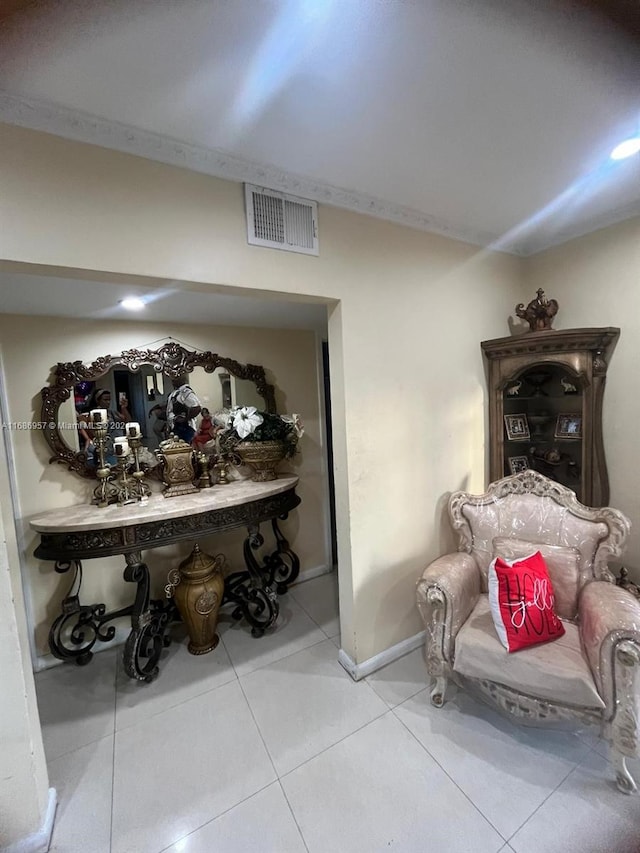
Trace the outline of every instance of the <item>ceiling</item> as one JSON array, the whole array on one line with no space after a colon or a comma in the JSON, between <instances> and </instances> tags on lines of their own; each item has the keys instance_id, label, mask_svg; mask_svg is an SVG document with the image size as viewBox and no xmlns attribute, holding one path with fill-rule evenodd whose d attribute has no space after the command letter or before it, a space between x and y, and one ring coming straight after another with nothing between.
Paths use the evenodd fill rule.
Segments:
<instances>
[{"instance_id":1,"label":"ceiling","mask_svg":"<svg viewBox=\"0 0 640 853\"><path fill-rule=\"evenodd\" d=\"M0 119L238 180L245 180L523 256L640 213L640 156L613 164L607 156L617 142L640 131L640 47L637 2L583 0L249 0L10 0L0 15Z\"/></svg>"},{"instance_id":2,"label":"ceiling","mask_svg":"<svg viewBox=\"0 0 640 853\"><path fill-rule=\"evenodd\" d=\"M326 336L327 320L327 306L319 302L290 301L248 294L251 292L212 293L210 289L179 282L124 281L124 277L98 280L87 278L70 279L53 275L26 274L0 270L0 285L2 289L2 312L7 314L81 318L91 320L107 320L197 324L223 326L243 326L257 328L304 329L315 331L322 337ZM145 304L144 312L134 312L123 309L121 301L129 297L141 297Z\"/></svg>"}]
</instances>

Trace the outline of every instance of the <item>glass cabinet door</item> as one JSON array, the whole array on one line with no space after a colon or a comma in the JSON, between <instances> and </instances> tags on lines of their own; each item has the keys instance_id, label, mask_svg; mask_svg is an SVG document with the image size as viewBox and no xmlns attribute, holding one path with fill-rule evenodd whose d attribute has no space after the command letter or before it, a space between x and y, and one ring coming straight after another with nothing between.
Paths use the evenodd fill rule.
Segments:
<instances>
[{"instance_id":1,"label":"glass cabinet door","mask_svg":"<svg viewBox=\"0 0 640 853\"><path fill-rule=\"evenodd\" d=\"M581 502L589 506L606 506L609 498L609 486L603 440L602 421L605 383L609 359L620 333L617 327L547 330L483 341L481 345L488 367L489 447L489 482L528 469L533 469L573 490Z\"/></svg>"},{"instance_id":2,"label":"glass cabinet door","mask_svg":"<svg viewBox=\"0 0 640 853\"><path fill-rule=\"evenodd\" d=\"M575 491L579 500L582 499L583 442L584 432L583 392L580 378L564 365L544 364L530 367L506 381L503 393L504 441L504 476L530 468L538 471Z\"/></svg>"}]
</instances>

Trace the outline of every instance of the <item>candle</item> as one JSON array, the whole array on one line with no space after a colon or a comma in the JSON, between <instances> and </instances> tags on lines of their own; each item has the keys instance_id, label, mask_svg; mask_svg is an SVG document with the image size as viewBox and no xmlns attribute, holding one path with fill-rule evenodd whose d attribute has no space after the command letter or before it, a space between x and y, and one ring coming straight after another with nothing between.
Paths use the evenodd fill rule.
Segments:
<instances>
[{"instance_id":1,"label":"candle","mask_svg":"<svg viewBox=\"0 0 640 853\"><path fill-rule=\"evenodd\" d=\"M95 409L90 412L92 421L95 423L105 422L107 419L107 409Z\"/></svg>"},{"instance_id":2,"label":"candle","mask_svg":"<svg viewBox=\"0 0 640 853\"><path fill-rule=\"evenodd\" d=\"M117 438L114 442L114 447L116 456L124 456L128 455L129 451L129 444L126 438Z\"/></svg>"},{"instance_id":3,"label":"candle","mask_svg":"<svg viewBox=\"0 0 640 853\"><path fill-rule=\"evenodd\" d=\"M132 438L137 438L141 436L141 431L140 426L138 422L129 422L126 427L127 435Z\"/></svg>"}]
</instances>

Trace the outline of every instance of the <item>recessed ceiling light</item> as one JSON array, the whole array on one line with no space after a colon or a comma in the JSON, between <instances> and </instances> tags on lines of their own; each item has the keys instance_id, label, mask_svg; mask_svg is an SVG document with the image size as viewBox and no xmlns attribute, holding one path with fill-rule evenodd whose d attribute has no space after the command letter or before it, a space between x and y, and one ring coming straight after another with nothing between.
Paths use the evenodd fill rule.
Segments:
<instances>
[{"instance_id":1,"label":"recessed ceiling light","mask_svg":"<svg viewBox=\"0 0 640 853\"><path fill-rule=\"evenodd\" d=\"M140 311L146 307L145 303L142 299L135 297L129 297L121 300L120 304L124 309L132 311Z\"/></svg>"},{"instance_id":2,"label":"recessed ceiling light","mask_svg":"<svg viewBox=\"0 0 640 853\"><path fill-rule=\"evenodd\" d=\"M628 139L616 146L610 154L611 159L616 160L624 159L640 152L640 136L636 136Z\"/></svg>"}]
</instances>

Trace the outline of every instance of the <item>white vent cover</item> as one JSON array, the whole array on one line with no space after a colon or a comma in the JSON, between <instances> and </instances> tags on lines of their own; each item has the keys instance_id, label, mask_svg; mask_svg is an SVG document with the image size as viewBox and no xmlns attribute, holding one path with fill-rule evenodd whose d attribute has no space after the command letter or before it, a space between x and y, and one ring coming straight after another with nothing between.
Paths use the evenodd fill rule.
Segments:
<instances>
[{"instance_id":1,"label":"white vent cover","mask_svg":"<svg viewBox=\"0 0 640 853\"><path fill-rule=\"evenodd\" d=\"M249 244L314 255L318 255L317 203L311 201L295 197L266 188L245 184L245 193L248 235Z\"/></svg>"}]
</instances>

